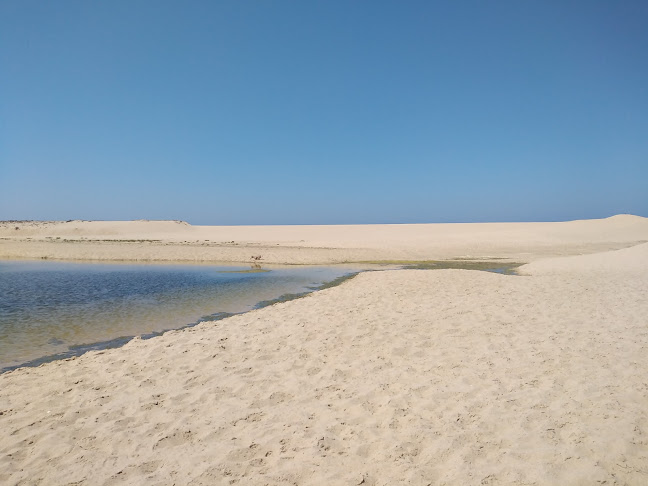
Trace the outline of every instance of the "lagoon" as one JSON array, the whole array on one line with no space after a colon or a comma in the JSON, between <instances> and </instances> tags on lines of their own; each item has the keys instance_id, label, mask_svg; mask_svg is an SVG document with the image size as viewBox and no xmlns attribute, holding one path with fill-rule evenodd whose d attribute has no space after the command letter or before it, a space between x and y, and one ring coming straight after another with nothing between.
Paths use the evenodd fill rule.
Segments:
<instances>
[{"instance_id":1,"label":"lagoon","mask_svg":"<svg viewBox=\"0 0 648 486\"><path fill-rule=\"evenodd\" d=\"M353 272L351 267L270 267L261 269L244 266L168 264L75 263L44 261L0 261L0 371L5 371L26 363L33 365L55 358L61 358L81 354L86 351L124 344L132 337L140 335L151 336L166 330L180 328L205 320L215 320L221 317L251 310L261 302L276 299L287 294L300 294L314 290L326 283Z\"/></svg>"}]
</instances>

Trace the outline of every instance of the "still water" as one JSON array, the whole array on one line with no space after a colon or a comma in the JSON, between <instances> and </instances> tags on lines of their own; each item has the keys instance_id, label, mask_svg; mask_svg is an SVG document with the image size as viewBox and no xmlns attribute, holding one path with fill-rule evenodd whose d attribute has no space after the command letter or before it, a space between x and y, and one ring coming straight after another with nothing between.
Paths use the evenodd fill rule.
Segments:
<instances>
[{"instance_id":1,"label":"still water","mask_svg":"<svg viewBox=\"0 0 648 486\"><path fill-rule=\"evenodd\" d=\"M72 263L62 262L0 261L0 372L33 360L36 365L42 357L57 355L63 357L95 348L112 346L127 341L116 338L148 334L190 325L206 317L213 319L225 313L238 313L253 309L260 302L278 298L283 295L306 292L354 271L347 267L272 267L259 271L245 267L204 265Z\"/></svg>"}]
</instances>

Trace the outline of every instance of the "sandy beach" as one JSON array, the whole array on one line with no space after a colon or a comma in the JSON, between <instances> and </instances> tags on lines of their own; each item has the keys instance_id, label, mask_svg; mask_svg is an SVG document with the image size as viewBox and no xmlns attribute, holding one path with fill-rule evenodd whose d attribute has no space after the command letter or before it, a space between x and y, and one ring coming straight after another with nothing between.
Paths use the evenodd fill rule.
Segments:
<instances>
[{"instance_id":1,"label":"sandy beach","mask_svg":"<svg viewBox=\"0 0 648 486\"><path fill-rule=\"evenodd\" d=\"M411 224L396 225L282 226L194 226L178 221L139 221L117 222L87 221L53 222L0 222L0 258L40 258L74 260L104 260L203 262L250 262L252 256L259 256L262 263L292 264L323 264L367 261L501 258L525 262L549 257L583 254L623 248L648 241L648 219L630 215L620 215L605 219L549 223Z\"/></svg>"},{"instance_id":2,"label":"sandy beach","mask_svg":"<svg viewBox=\"0 0 648 486\"><path fill-rule=\"evenodd\" d=\"M601 220L545 223L332 226L202 227L179 222L5 222L0 225L0 258L39 258L93 260L249 262L254 255L266 263L334 263L384 260L493 259L525 263L514 276L467 270L387 270L362 273L340 285L295 300L146 340L135 339L122 348L88 353L80 357L0 374L0 484L152 485L275 484L312 485L497 485L648 485L648 219L624 214Z\"/></svg>"}]
</instances>

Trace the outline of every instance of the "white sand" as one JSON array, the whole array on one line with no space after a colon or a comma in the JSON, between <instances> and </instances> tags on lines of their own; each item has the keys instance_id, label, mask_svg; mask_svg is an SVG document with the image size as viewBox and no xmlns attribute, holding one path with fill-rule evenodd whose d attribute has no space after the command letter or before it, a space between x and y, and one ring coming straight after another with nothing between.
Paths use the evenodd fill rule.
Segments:
<instances>
[{"instance_id":1,"label":"white sand","mask_svg":"<svg viewBox=\"0 0 648 486\"><path fill-rule=\"evenodd\" d=\"M538 485L648 484L648 243L621 250L547 259L533 253L517 277L462 270L406 270L364 273L340 286L297 300L145 341L136 340L124 347L0 375L0 484L291 484ZM509 240L493 229L516 253L529 252L516 238L536 241L540 252L559 254L648 240L644 218L627 217L595 222L555 223L550 237L546 229L510 227ZM487 247L488 236L478 228L446 253ZM423 243L410 243L404 235L401 244L413 254ZM388 248L387 244L367 238L362 247ZM431 231L418 241L434 244Z\"/></svg>"},{"instance_id":2,"label":"white sand","mask_svg":"<svg viewBox=\"0 0 648 486\"><path fill-rule=\"evenodd\" d=\"M549 223L420 224L410 225L279 226L191 226L186 223L170 221L93 222L60 222L0 223L0 258L44 258L78 260L192 261L249 262L253 255L262 257L261 261L268 263L336 263L381 260L419 260L461 258L506 258L523 262L546 257L582 254L622 248L648 241L648 219L630 215L619 215L607 219Z\"/></svg>"}]
</instances>

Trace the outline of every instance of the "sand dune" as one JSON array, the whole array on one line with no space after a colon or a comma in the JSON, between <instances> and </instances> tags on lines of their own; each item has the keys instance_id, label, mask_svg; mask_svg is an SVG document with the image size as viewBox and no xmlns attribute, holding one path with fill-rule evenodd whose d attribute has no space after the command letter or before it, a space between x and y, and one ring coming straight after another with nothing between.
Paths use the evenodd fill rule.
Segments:
<instances>
[{"instance_id":1,"label":"sand dune","mask_svg":"<svg viewBox=\"0 0 648 486\"><path fill-rule=\"evenodd\" d=\"M621 250L542 260L534 253L531 264L521 267L522 277L461 270L400 270L363 273L342 285L296 300L145 341L137 340L120 349L88 353L80 358L0 374L0 484L205 484L363 484L464 485L505 484L533 485L648 484L648 244L642 244ZM585 248L645 239L645 219L623 217L597 222L554 223L542 230L510 228L519 237L572 242ZM378 232L407 240L392 230L379 227ZM412 246L427 245L436 229ZM489 231L502 237L501 228L487 227Z\"/></svg>"},{"instance_id":2,"label":"sand dune","mask_svg":"<svg viewBox=\"0 0 648 486\"><path fill-rule=\"evenodd\" d=\"M175 221L137 221L115 222L82 221L60 222L0 222L0 258L45 258L77 260L126 260L143 261L248 262L254 254L267 263L308 264L388 260L420 260L462 258L504 258L525 262L540 258L591 253L628 247L648 240L648 219L630 215L620 215L605 219L550 223L417 224L389 225L297 226L195 226Z\"/></svg>"},{"instance_id":3,"label":"sand dune","mask_svg":"<svg viewBox=\"0 0 648 486\"><path fill-rule=\"evenodd\" d=\"M648 275L648 243L643 243L630 248L598 254L584 255L577 258L554 258L541 260L524 266L519 269L521 273L537 275L573 273L581 273L585 275L593 273L614 274L618 273Z\"/></svg>"}]
</instances>

